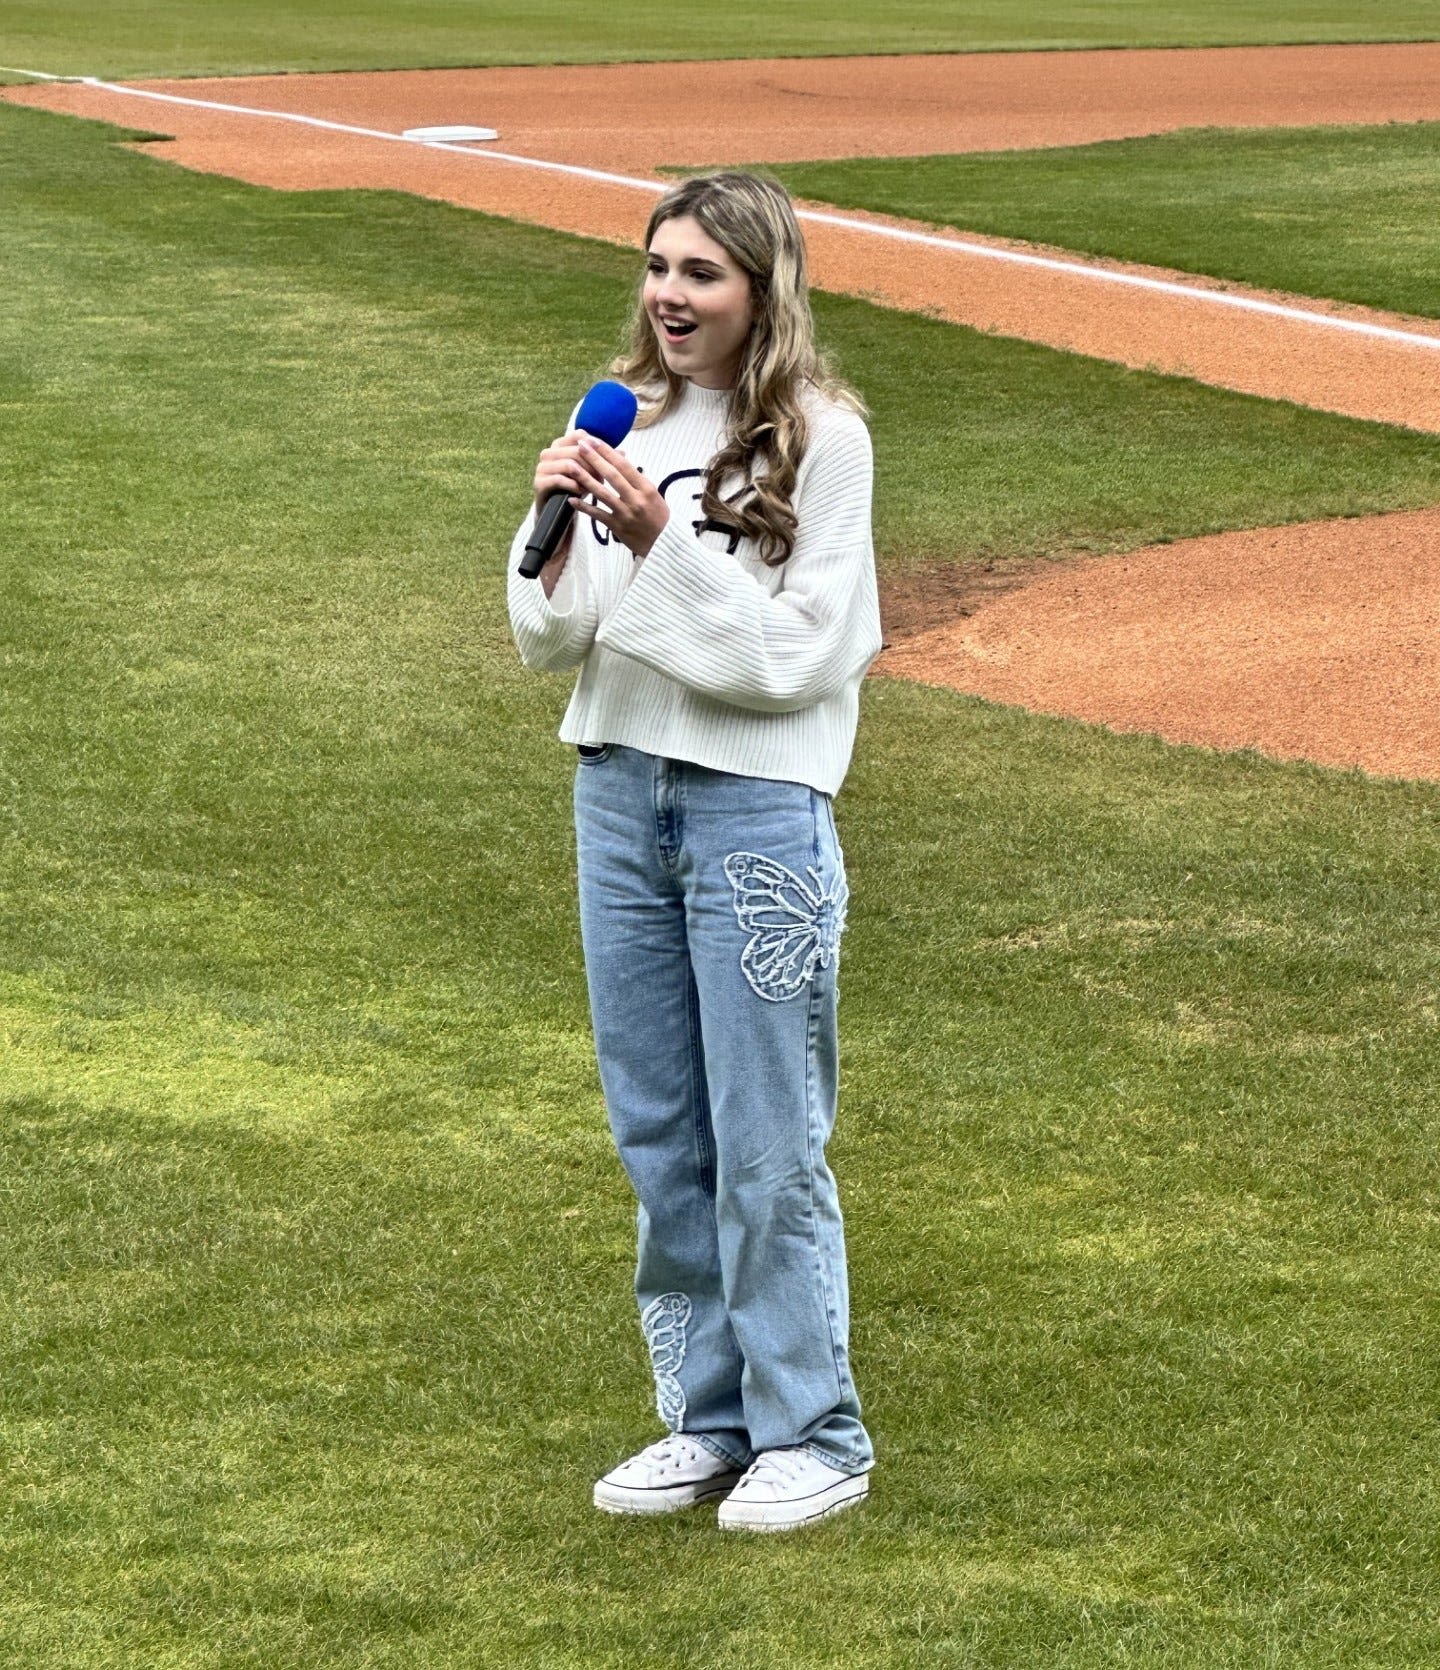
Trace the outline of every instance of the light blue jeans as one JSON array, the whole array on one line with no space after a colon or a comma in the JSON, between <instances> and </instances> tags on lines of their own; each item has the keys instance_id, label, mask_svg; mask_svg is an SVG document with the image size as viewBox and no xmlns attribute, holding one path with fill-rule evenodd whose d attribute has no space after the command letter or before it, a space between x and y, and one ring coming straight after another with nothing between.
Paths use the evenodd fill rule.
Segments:
<instances>
[{"instance_id":1,"label":"light blue jeans","mask_svg":"<svg viewBox=\"0 0 1440 1670\"><path fill-rule=\"evenodd\" d=\"M863 1472L874 1462L848 1361L848 1287L838 1190L824 1153L836 1112L838 959L848 889L830 797L801 783L736 775L612 743L582 750L574 786L581 928L598 1065L612 1133L639 1203L636 1287L662 1421L742 1467L764 1448L799 1445L846 1472Z\"/></svg>"}]
</instances>

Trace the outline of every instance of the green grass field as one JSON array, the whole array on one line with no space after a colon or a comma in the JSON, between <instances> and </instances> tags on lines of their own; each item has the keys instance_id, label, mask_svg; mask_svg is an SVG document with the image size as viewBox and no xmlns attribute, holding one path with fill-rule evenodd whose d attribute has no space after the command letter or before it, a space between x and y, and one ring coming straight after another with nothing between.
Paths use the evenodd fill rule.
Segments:
<instances>
[{"instance_id":1,"label":"green grass field","mask_svg":"<svg viewBox=\"0 0 1440 1670\"><path fill-rule=\"evenodd\" d=\"M1426 1665L1436 1661L1436 1152L1438 787L1166 745L885 680L865 685L857 759L837 805L851 883L837 1163L850 1231L856 1372L880 1453L870 1505L812 1534L722 1541L708 1515L655 1524L605 1520L588 1505L591 1478L656 1431L630 1286L634 1209L604 1125L580 964L569 809L572 753L553 739L570 680L521 670L505 620L503 563L536 453L615 338L639 255L389 194L278 194L178 170L114 147L115 129L0 110L8 305L0 324L0 456L8 484L0 717L4 1231L0 1640L12 1665L81 1669L720 1666L1250 1667ZM1113 548L1230 525L1440 502L1440 440L1263 402L820 296L820 327L874 407L882 570L927 557Z\"/></svg>"},{"instance_id":2,"label":"green grass field","mask_svg":"<svg viewBox=\"0 0 1440 1670\"><path fill-rule=\"evenodd\" d=\"M1390 125L1256 130L1200 130L1072 147L995 153L776 165L772 171L798 195L845 207L889 213L984 233L1054 244L1067 249L1174 268L1306 295L1344 300L1428 316L1440 316L1440 122Z\"/></svg>"},{"instance_id":3,"label":"green grass field","mask_svg":"<svg viewBox=\"0 0 1440 1670\"><path fill-rule=\"evenodd\" d=\"M683 16L651 0L587 9L565 0L533 0L500 8L480 0L409 0L401 7L384 0L244 0L201 8L192 0L143 0L78 16L41 0L7 0L1 57L7 65L56 73L131 77L347 68L758 57L831 54L1434 39L1440 32L1431 0L1368 0L1362 11L1346 0L1176 0L1164 5L1151 0L1030 0L1021 8L994 0L862 0L838 9L803 0L781 7L754 0Z\"/></svg>"}]
</instances>

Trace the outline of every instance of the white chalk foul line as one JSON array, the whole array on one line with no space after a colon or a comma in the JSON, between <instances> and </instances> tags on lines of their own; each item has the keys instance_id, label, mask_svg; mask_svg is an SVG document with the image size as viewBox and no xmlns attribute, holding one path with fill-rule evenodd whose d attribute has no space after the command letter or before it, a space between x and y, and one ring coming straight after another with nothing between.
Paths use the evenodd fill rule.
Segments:
<instances>
[{"instance_id":1,"label":"white chalk foul line","mask_svg":"<svg viewBox=\"0 0 1440 1670\"><path fill-rule=\"evenodd\" d=\"M490 149L479 151L451 142L410 138L404 135L293 113L174 95L85 77L80 84L119 94L186 106L288 122L320 129L474 157L480 157L642 189L657 194L668 188L664 184L582 167L546 161Z\"/></svg>"},{"instance_id":2,"label":"white chalk foul line","mask_svg":"<svg viewBox=\"0 0 1440 1670\"><path fill-rule=\"evenodd\" d=\"M910 230L813 211L796 210L799 218L928 246L1058 271L1066 274L1135 287L1385 339L1440 351L1440 338L1292 306L1171 281L1056 258L915 232Z\"/></svg>"},{"instance_id":3,"label":"white chalk foul line","mask_svg":"<svg viewBox=\"0 0 1440 1670\"><path fill-rule=\"evenodd\" d=\"M1168 280L947 237L811 210L796 210L800 220L982 258L1036 267L1070 275L1169 294L1192 300L1285 318L1297 322L1440 351L1440 337ZM450 142L410 139L404 135L293 113L193 98L108 82L92 77L73 78L44 76L42 72L23 71L43 79L68 80L121 95L298 124L326 130L553 172L637 189L656 195L670 189L670 184L488 149L478 150Z\"/></svg>"}]
</instances>

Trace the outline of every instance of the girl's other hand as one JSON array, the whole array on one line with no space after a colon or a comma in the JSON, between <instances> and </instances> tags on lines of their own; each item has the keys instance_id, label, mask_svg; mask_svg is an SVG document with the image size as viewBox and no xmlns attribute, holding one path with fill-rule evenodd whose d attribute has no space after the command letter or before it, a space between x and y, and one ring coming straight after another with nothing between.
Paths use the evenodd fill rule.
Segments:
<instances>
[{"instance_id":1,"label":"girl's other hand","mask_svg":"<svg viewBox=\"0 0 1440 1670\"><path fill-rule=\"evenodd\" d=\"M577 469L582 485L572 497L574 509L605 525L636 557L646 556L670 518L668 506L652 483L615 448L578 430L575 436L579 457ZM594 495L594 503L584 502L582 494Z\"/></svg>"}]
</instances>

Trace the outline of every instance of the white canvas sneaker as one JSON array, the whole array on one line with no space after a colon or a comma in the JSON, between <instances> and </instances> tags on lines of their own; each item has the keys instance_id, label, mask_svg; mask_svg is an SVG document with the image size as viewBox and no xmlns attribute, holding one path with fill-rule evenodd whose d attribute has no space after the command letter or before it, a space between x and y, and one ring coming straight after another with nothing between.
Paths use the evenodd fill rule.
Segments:
<instances>
[{"instance_id":1,"label":"white canvas sneaker","mask_svg":"<svg viewBox=\"0 0 1440 1670\"><path fill-rule=\"evenodd\" d=\"M741 1478L744 1471L683 1434L675 1434L649 1445L602 1477L594 1486L594 1504L602 1511L619 1514L649 1514L666 1513L725 1496Z\"/></svg>"},{"instance_id":2,"label":"white canvas sneaker","mask_svg":"<svg viewBox=\"0 0 1440 1670\"><path fill-rule=\"evenodd\" d=\"M862 1501L868 1491L868 1474L847 1474L800 1447L783 1447L762 1452L720 1506L718 1518L721 1528L777 1532L812 1523Z\"/></svg>"}]
</instances>

